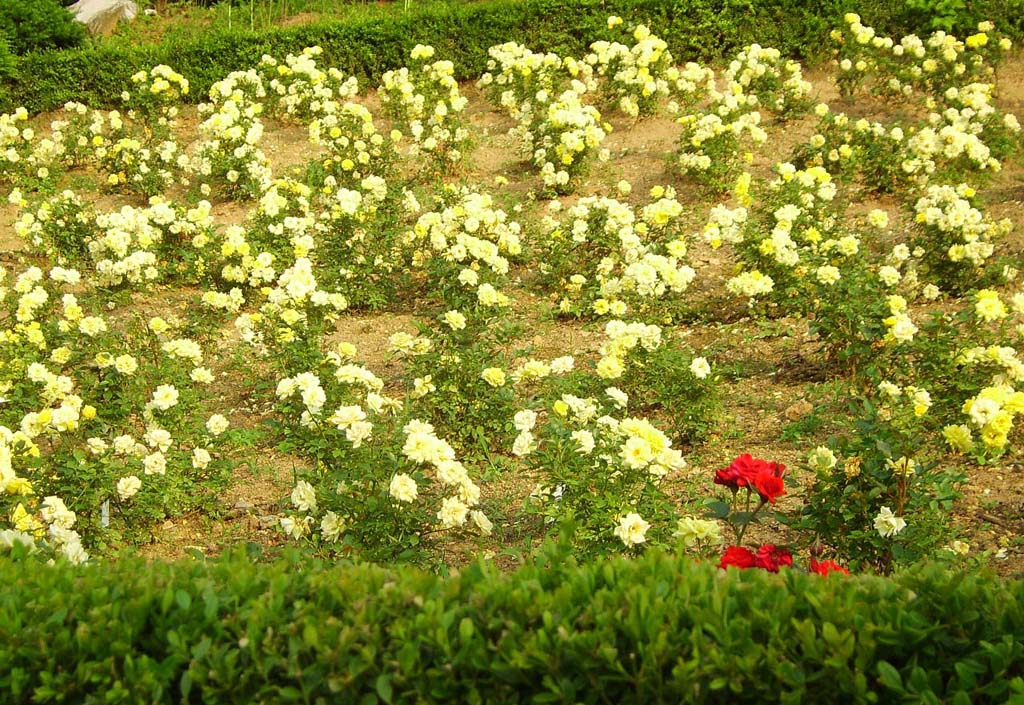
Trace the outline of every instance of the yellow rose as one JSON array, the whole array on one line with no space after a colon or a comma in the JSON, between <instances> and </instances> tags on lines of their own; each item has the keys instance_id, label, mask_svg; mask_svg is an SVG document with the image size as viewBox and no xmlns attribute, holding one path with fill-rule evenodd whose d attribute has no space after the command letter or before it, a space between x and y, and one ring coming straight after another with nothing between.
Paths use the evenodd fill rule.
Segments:
<instances>
[{"instance_id":1,"label":"yellow rose","mask_svg":"<svg viewBox=\"0 0 1024 705\"><path fill-rule=\"evenodd\" d=\"M483 370L481 374L482 379L493 387L502 387L506 382L506 376L503 370L499 368L490 367Z\"/></svg>"}]
</instances>

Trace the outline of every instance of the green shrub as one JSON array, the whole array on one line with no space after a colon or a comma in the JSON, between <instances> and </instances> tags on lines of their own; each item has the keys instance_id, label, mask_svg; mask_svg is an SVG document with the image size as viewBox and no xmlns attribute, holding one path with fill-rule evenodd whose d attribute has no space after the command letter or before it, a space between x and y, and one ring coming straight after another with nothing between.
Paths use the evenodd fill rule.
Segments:
<instances>
[{"instance_id":1,"label":"green shrub","mask_svg":"<svg viewBox=\"0 0 1024 705\"><path fill-rule=\"evenodd\" d=\"M85 41L87 34L85 26L75 20L73 16L55 0L5 0L0 6L0 36L9 37L11 51L17 55L56 49L68 49L80 46Z\"/></svg>"},{"instance_id":2,"label":"green shrub","mask_svg":"<svg viewBox=\"0 0 1024 705\"><path fill-rule=\"evenodd\" d=\"M244 554L214 562L148 563L136 560L74 568L4 559L0 570L0 691L3 702L152 703L632 703L711 703L1020 702L1024 695L1024 583L949 572L938 566L920 566L892 580L865 576L819 576L785 568L780 574L720 569L653 552L636 562L618 559L578 567L554 551L509 575L477 563L448 578L413 570L354 565L329 565L293 556L272 565L253 565Z\"/></svg>"}]
</instances>

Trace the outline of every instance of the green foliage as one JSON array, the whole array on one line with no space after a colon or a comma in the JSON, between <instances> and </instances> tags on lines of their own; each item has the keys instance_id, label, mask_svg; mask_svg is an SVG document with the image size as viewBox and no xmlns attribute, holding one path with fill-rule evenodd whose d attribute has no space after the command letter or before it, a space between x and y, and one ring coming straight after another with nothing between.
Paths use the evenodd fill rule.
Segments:
<instances>
[{"instance_id":1,"label":"green foliage","mask_svg":"<svg viewBox=\"0 0 1024 705\"><path fill-rule=\"evenodd\" d=\"M292 555L273 565L256 565L243 553L216 562L148 563L137 559L76 569L11 559L0 564L0 578L9 587L0 599L0 681L7 702L218 703L267 702L502 702L642 703L883 702L1018 702L1024 692L1024 584L921 566L894 579L808 575L785 568L779 576L759 571L723 571L654 552L638 561L610 560L582 567L551 549L535 563L507 575L477 563L446 579L414 570L327 564Z\"/></svg>"},{"instance_id":2,"label":"green foliage","mask_svg":"<svg viewBox=\"0 0 1024 705\"><path fill-rule=\"evenodd\" d=\"M854 422L849 436L841 436L833 443L837 456L812 468L816 474L797 526L810 532L853 565L889 572L897 565L907 565L932 554L953 538L948 512L965 477L919 452L925 444L910 398L901 404L895 401L861 399L854 403L861 417ZM884 535L885 523L879 524L878 517L886 514L886 509L907 523L891 535Z\"/></svg>"},{"instance_id":3,"label":"green foliage","mask_svg":"<svg viewBox=\"0 0 1024 705\"><path fill-rule=\"evenodd\" d=\"M0 83L14 75L16 61L10 47L10 39L0 29ZM2 103L4 99L3 93L0 92L0 103ZM4 89L0 88L0 91Z\"/></svg>"},{"instance_id":4,"label":"green foliage","mask_svg":"<svg viewBox=\"0 0 1024 705\"><path fill-rule=\"evenodd\" d=\"M87 34L85 26L74 20L73 16L55 0L6 0L0 8L0 35L8 38L11 52L16 55L23 55L32 52L41 52L56 49L70 49L84 44Z\"/></svg>"},{"instance_id":5,"label":"green foliage","mask_svg":"<svg viewBox=\"0 0 1024 705\"><path fill-rule=\"evenodd\" d=\"M487 368L508 369L508 362L495 338L494 323L475 315L463 329L453 330L442 322L433 332L428 326L421 329L421 335L432 335L433 346L426 353L412 356L407 360L406 373L411 389L416 387L414 379L425 380L436 389L416 400L413 407L420 416L437 426L441 434L452 442L458 451L484 457L511 445L515 394L511 384L496 387L485 380L481 373Z\"/></svg>"},{"instance_id":6,"label":"green foliage","mask_svg":"<svg viewBox=\"0 0 1024 705\"><path fill-rule=\"evenodd\" d=\"M704 440L719 420L721 401L717 388L718 379L709 373L699 378L693 369L704 359L697 357L691 349L673 336L654 351L641 353L631 359L620 385L632 400L631 409L634 413L654 414L660 419L664 418L663 426L676 443L691 444Z\"/></svg>"},{"instance_id":7,"label":"green foliage","mask_svg":"<svg viewBox=\"0 0 1024 705\"><path fill-rule=\"evenodd\" d=\"M935 30L943 30L947 32L954 32L958 29L970 28L977 23L976 13L969 7L970 3L965 0L906 0L906 9L915 22L919 22L920 26Z\"/></svg>"}]
</instances>

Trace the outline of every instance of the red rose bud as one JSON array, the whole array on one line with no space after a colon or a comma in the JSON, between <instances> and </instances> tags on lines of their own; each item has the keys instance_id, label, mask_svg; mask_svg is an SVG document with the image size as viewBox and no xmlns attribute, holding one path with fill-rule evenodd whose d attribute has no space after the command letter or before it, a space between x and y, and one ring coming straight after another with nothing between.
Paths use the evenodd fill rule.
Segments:
<instances>
[{"instance_id":1,"label":"red rose bud","mask_svg":"<svg viewBox=\"0 0 1024 705\"><path fill-rule=\"evenodd\" d=\"M809 563L809 568L810 572L823 576L827 576L831 573L838 573L846 575L850 575L850 571L831 560L826 560L820 562L812 558Z\"/></svg>"},{"instance_id":2,"label":"red rose bud","mask_svg":"<svg viewBox=\"0 0 1024 705\"><path fill-rule=\"evenodd\" d=\"M764 544L759 549L755 557L755 565L759 568L772 572L777 572L781 566L790 567L794 564L790 553L784 549L778 548L773 544Z\"/></svg>"},{"instance_id":3,"label":"red rose bud","mask_svg":"<svg viewBox=\"0 0 1024 705\"><path fill-rule=\"evenodd\" d=\"M754 485L763 502L768 501L774 504L777 497L786 494L783 480L780 476L776 476L771 470L765 469L755 478Z\"/></svg>"},{"instance_id":4,"label":"red rose bud","mask_svg":"<svg viewBox=\"0 0 1024 705\"><path fill-rule=\"evenodd\" d=\"M745 569L754 567L756 563L754 554L748 548L737 546L729 546L722 555L719 566L720 568L724 569L730 566Z\"/></svg>"}]
</instances>

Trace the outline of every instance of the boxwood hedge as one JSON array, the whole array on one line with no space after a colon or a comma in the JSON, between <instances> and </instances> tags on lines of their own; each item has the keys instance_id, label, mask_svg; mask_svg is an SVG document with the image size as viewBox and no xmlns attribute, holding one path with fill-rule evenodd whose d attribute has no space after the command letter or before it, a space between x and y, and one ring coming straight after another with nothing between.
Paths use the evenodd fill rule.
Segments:
<instances>
[{"instance_id":1,"label":"boxwood hedge","mask_svg":"<svg viewBox=\"0 0 1024 705\"><path fill-rule=\"evenodd\" d=\"M480 562L446 577L406 568L325 564L295 555L257 565L240 553L209 562L148 563L138 558L77 568L4 558L0 568L0 702L149 703L606 703L651 705L661 703L1023 703L1024 694L1024 583L949 571L938 565L919 566L894 578L808 574L785 568L780 574L719 568L655 552L634 561L615 559L580 566L551 551L527 566L506 574Z\"/></svg>"}]
</instances>

